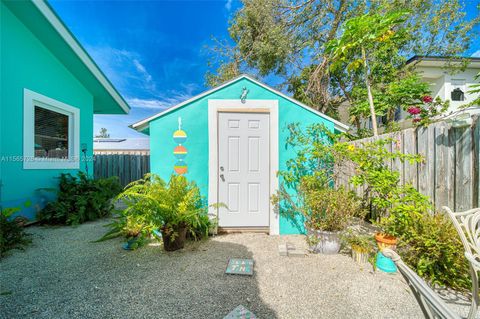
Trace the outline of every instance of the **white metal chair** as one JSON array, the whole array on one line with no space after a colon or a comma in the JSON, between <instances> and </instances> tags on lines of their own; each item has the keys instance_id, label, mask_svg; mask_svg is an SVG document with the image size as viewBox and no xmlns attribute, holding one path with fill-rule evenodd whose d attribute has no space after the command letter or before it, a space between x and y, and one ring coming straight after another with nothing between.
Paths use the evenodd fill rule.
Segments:
<instances>
[{"instance_id":1,"label":"white metal chair","mask_svg":"<svg viewBox=\"0 0 480 319\"><path fill-rule=\"evenodd\" d=\"M467 318L471 319L475 318L480 302L479 289L480 257L480 207L463 212L452 212L448 207L444 206L443 208L451 218L464 246L466 259L469 261L472 284L472 301L470 310Z\"/></svg>"},{"instance_id":2,"label":"white metal chair","mask_svg":"<svg viewBox=\"0 0 480 319\"><path fill-rule=\"evenodd\" d=\"M383 255L393 260L401 274L405 279L413 293L426 319L460 319L463 318L450 309L437 293L426 284L424 280L420 277L402 261L401 257L396 252L386 247L382 252Z\"/></svg>"}]
</instances>

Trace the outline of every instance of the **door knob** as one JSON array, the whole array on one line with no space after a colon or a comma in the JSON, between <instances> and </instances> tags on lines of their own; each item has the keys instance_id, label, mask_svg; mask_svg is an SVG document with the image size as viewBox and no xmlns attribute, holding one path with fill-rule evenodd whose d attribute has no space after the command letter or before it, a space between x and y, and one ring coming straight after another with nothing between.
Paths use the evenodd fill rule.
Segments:
<instances>
[{"instance_id":1,"label":"door knob","mask_svg":"<svg viewBox=\"0 0 480 319\"><path fill-rule=\"evenodd\" d=\"M222 166L220 166L220 171L224 172L222 171L224 171L224 167Z\"/></svg>"},{"instance_id":2,"label":"door knob","mask_svg":"<svg viewBox=\"0 0 480 319\"><path fill-rule=\"evenodd\" d=\"M225 182L225 179L223 174L220 174L220 178L222 179L222 182Z\"/></svg>"}]
</instances>

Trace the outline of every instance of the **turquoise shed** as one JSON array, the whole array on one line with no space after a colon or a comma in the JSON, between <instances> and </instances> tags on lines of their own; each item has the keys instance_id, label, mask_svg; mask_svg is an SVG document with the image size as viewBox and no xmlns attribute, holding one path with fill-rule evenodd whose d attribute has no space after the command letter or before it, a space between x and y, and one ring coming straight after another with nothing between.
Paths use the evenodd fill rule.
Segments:
<instances>
[{"instance_id":1,"label":"turquoise shed","mask_svg":"<svg viewBox=\"0 0 480 319\"><path fill-rule=\"evenodd\" d=\"M151 172L167 180L172 173L183 174L188 178L196 182L209 203L225 203L229 208L220 208L217 213L219 227L226 229L242 229L268 232L272 234L298 234L304 231L303 226L276 211L270 201L270 196L275 193L279 185L277 172L286 168L287 161L294 156L294 151L285 147L288 133L285 129L289 123L299 122L304 126L315 123L322 123L333 132L342 132L348 130L347 126L246 75L242 75L224 84L205 92L167 110L132 125L131 127L150 136Z\"/></svg>"},{"instance_id":2,"label":"turquoise shed","mask_svg":"<svg viewBox=\"0 0 480 319\"><path fill-rule=\"evenodd\" d=\"M0 206L5 207L16 207L21 208L20 214L33 220L37 211L42 208L51 197L51 193L41 189L57 187L59 173L70 173L75 175L79 170L93 173L93 114L125 114L130 110L128 105L52 9L45 1L10 1L0 0L1 61L0 98Z\"/></svg>"}]
</instances>

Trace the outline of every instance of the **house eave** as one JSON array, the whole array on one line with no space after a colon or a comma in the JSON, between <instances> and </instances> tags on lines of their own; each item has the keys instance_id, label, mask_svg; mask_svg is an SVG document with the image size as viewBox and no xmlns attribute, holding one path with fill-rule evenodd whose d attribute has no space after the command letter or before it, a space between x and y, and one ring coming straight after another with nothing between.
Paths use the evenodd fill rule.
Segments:
<instances>
[{"instance_id":1,"label":"house eave","mask_svg":"<svg viewBox=\"0 0 480 319\"><path fill-rule=\"evenodd\" d=\"M480 57L466 57L436 56L414 56L407 60L406 65L415 64L416 66L439 67L444 67L448 63L452 65L459 65L463 63L467 63L467 68L476 68L474 69L480 68Z\"/></svg>"},{"instance_id":2,"label":"house eave","mask_svg":"<svg viewBox=\"0 0 480 319\"><path fill-rule=\"evenodd\" d=\"M125 114L129 112L130 108L128 104L123 98L70 31L46 1L42 0L22 1L9 1L1 0L22 22L56 57L79 81L93 95L94 113L99 114Z\"/></svg>"}]
</instances>

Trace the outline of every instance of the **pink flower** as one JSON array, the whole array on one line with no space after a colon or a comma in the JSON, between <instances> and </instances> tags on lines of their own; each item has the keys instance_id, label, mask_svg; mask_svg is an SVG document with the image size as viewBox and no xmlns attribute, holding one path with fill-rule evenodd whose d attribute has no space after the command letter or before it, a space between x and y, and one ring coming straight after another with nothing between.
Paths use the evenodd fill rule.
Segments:
<instances>
[{"instance_id":1,"label":"pink flower","mask_svg":"<svg viewBox=\"0 0 480 319\"><path fill-rule=\"evenodd\" d=\"M412 106L407 109L407 112L412 115L415 115L420 114L421 110L419 107Z\"/></svg>"},{"instance_id":2,"label":"pink flower","mask_svg":"<svg viewBox=\"0 0 480 319\"><path fill-rule=\"evenodd\" d=\"M411 121L414 123L417 123L421 121L421 119L419 118L415 118Z\"/></svg>"},{"instance_id":3,"label":"pink flower","mask_svg":"<svg viewBox=\"0 0 480 319\"><path fill-rule=\"evenodd\" d=\"M430 96L424 96L422 99L423 102L426 103L431 103L433 100L434 99Z\"/></svg>"}]
</instances>

